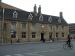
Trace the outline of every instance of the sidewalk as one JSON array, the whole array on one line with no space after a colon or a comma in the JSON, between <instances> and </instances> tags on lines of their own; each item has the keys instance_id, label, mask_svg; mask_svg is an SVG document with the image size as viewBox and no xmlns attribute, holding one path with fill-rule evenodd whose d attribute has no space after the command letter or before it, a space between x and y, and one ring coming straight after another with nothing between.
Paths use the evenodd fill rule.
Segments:
<instances>
[{"instance_id":1,"label":"sidewalk","mask_svg":"<svg viewBox=\"0 0 75 56\"><path fill-rule=\"evenodd\" d=\"M57 42L57 40L53 42L47 41L43 42L39 41L41 42L30 42L18 43L0 43L0 47L2 45L12 45L23 44L29 44L33 43L34 44L45 43L60 43L66 41L64 40L58 40ZM71 40L74 41L75 41L75 40Z\"/></svg>"}]
</instances>

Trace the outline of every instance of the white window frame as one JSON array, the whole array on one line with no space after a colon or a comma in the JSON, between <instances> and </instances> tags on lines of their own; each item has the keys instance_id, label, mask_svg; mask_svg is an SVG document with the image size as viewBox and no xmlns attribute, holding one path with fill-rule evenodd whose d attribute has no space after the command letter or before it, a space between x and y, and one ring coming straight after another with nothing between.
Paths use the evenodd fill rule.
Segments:
<instances>
[{"instance_id":1,"label":"white window frame","mask_svg":"<svg viewBox=\"0 0 75 56\"><path fill-rule=\"evenodd\" d=\"M40 15L39 20L39 21L43 21L43 15Z\"/></svg>"},{"instance_id":2,"label":"white window frame","mask_svg":"<svg viewBox=\"0 0 75 56\"><path fill-rule=\"evenodd\" d=\"M18 16L18 15L17 11L14 11L13 14L13 18L17 18Z\"/></svg>"},{"instance_id":3,"label":"white window frame","mask_svg":"<svg viewBox=\"0 0 75 56\"><path fill-rule=\"evenodd\" d=\"M48 19L48 20L51 24L52 21L52 19L51 15Z\"/></svg>"},{"instance_id":4,"label":"white window frame","mask_svg":"<svg viewBox=\"0 0 75 56\"><path fill-rule=\"evenodd\" d=\"M30 13L28 17L28 19L32 20L33 17L31 13Z\"/></svg>"}]
</instances>

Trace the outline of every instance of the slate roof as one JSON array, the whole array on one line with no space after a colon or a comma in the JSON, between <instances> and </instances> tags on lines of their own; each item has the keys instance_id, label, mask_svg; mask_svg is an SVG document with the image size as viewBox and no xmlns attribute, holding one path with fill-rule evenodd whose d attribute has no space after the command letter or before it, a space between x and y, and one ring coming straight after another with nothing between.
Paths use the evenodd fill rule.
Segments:
<instances>
[{"instance_id":1,"label":"slate roof","mask_svg":"<svg viewBox=\"0 0 75 56\"><path fill-rule=\"evenodd\" d=\"M39 21L39 19L40 15L35 16L33 12L28 12L23 10L17 9L16 10L11 8L11 9L7 7L6 9L5 7L4 17L5 19L12 20L17 20L24 21L28 21L28 17L30 14L31 13L33 17L32 20L33 23L37 23L35 22L40 23L45 23L54 24L58 25L59 24L64 25L68 25L66 21L62 18L61 19L61 23L58 22L59 17L57 16L48 15L44 14L42 14L43 18L43 21ZM13 12L16 11L17 11L18 15L18 18L17 19L13 18ZM0 9L0 19L2 19L3 15L3 9ZM48 20L50 16L52 17L52 22L50 23ZM15 8L14 6L13 8Z\"/></svg>"}]
</instances>

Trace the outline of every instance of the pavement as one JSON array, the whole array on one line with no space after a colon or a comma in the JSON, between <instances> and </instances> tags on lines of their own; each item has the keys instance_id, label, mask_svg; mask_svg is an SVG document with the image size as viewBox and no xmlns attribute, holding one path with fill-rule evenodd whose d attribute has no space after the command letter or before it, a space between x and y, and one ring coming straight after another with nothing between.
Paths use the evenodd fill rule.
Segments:
<instances>
[{"instance_id":1,"label":"pavement","mask_svg":"<svg viewBox=\"0 0 75 56\"><path fill-rule=\"evenodd\" d=\"M12 44L6 45L0 45L0 56L75 56L75 41L72 41L73 47L73 49L64 49L63 46L65 43L63 42L58 41L60 42L51 42L41 43L43 42L36 43L30 42L32 43L23 43L17 44L19 43L15 44L13 44L11 45Z\"/></svg>"}]
</instances>

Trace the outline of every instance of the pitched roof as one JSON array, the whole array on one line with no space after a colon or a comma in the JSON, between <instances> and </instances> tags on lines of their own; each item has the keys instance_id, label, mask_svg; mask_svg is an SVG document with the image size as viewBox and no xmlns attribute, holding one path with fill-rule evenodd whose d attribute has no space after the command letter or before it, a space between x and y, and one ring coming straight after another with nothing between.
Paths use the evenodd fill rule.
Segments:
<instances>
[{"instance_id":1,"label":"pitched roof","mask_svg":"<svg viewBox=\"0 0 75 56\"><path fill-rule=\"evenodd\" d=\"M68 25L66 21L62 18L61 19L61 23L57 22L59 21L57 20L61 18L57 16L55 16L43 14L41 14L43 17L43 21L40 21L39 19L40 15L36 14L38 15L36 17L33 12L28 12L17 8L6 4L4 3L2 3L2 7L5 8L4 16L5 19L16 20L24 21L28 21L28 17L30 13L32 14L33 18L32 19L33 24L34 23L38 22L36 23L47 23L56 25L60 24L58 25L62 24L60 25ZM18 18L17 19L13 18L13 13L15 10L15 8L18 14ZM2 18L3 16L3 9L0 9L0 18ZM50 16L51 16L52 20L50 23L48 20Z\"/></svg>"},{"instance_id":2,"label":"pitched roof","mask_svg":"<svg viewBox=\"0 0 75 56\"><path fill-rule=\"evenodd\" d=\"M15 7L5 3L1 2L0 6L3 8L13 9L18 10L22 10L20 9Z\"/></svg>"}]
</instances>

